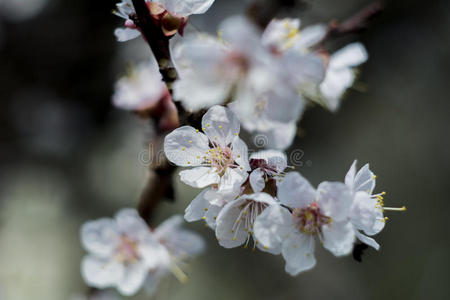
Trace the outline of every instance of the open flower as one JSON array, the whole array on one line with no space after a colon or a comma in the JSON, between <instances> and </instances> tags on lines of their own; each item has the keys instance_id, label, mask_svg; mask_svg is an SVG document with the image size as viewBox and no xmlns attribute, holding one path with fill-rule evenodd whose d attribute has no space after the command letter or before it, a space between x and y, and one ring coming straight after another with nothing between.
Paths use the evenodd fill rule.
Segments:
<instances>
[{"instance_id":1,"label":"open flower","mask_svg":"<svg viewBox=\"0 0 450 300\"><path fill-rule=\"evenodd\" d=\"M236 185L240 185L247 179L250 168L248 161L248 149L244 142L238 137L240 129L240 125L235 115L227 108L220 106L214 106L208 110L202 119L202 127L203 133L190 126L182 126L166 136L164 143L164 151L169 161L179 166L194 168L180 172L181 181L193 187L202 188L213 185L221 192L232 190Z\"/></svg>"},{"instance_id":2,"label":"open flower","mask_svg":"<svg viewBox=\"0 0 450 300\"><path fill-rule=\"evenodd\" d=\"M372 194L375 186L376 177L369 167L369 164L364 165L357 173L356 168L357 161L355 160L346 175L345 179L345 183L353 192L354 198L350 213L350 219L355 229L356 237L362 242L378 250L380 246L373 238L369 237L379 233L385 226L386 219L383 214L384 210L403 211L407 209L405 207L397 208L384 207L383 196L386 193Z\"/></svg>"},{"instance_id":3,"label":"open flower","mask_svg":"<svg viewBox=\"0 0 450 300\"><path fill-rule=\"evenodd\" d=\"M276 200L268 194L264 193L255 193L253 194L246 194L227 204L224 207L217 218L216 232L216 236L220 245L226 248L233 248L243 245L246 249L252 238L254 242L253 249L257 248L270 252L273 250L262 244L258 240L254 235L254 224L255 220L263 211L269 207L277 204Z\"/></svg>"},{"instance_id":4,"label":"open flower","mask_svg":"<svg viewBox=\"0 0 450 300\"><path fill-rule=\"evenodd\" d=\"M352 43L339 50L331 55L324 80L319 86L320 94L318 97L324 106L331 111L335 112L339 108L342 96L346 90L352 86L355 80L355 72L354 68L367 61L368 55L364 46L360 43Z\"/></svg>"},{"instance_id":5,"label":"open flower","mask_svg":"<svg viewBox=\"0 0 450 300\"><path fill-rule=\"evenodd\" d=\"M83 258L81 269L83 278L88 285L94 287L99 288L116 287L122 295L133 295L138 291L144 282L149 271L169 264L169 256L167 251L152 235L147 225L139 216L136 210L132 209L123 209L116 214L115 219L105 218L85 223L81 229L81 241L84 248L89 254Z\"/></svg>"},{"instance_id":6,"label":"open flower","mask_svg":"<svg viewBox=\"0 0 450 300\"><path fill-rule=\"evenodd\" d=\"M266 209L255 221L255 237L275 254L281 252L286 262L286 270L289 274L294 275L312 268L316 262L314 255L315 243L315 236L319 239L325 248L337 256L345 255L351 252L355 238L354 229L348 218L352 202L352 194L350 190L345 184L336 182L322 182L315 191L310 183L297 172L292 172L287 174L278 187L278 198L282 206L274 205Z\"/></svg>"},{"instance_id":7,"label":"open flower","mask_svg":"<svg viewBox=\"0 0 450 300\"><path fill-rule=\"evenodd\" d=\"M153 55L150 61L142 63L130 71L128 75L121 78L116 82L114 93L112 99L113 104L118 108L135 112L144 117L150 117L158 120L158 124L159 128L167 130L179 127L178 112L165 83L162 81L162 77L159 71L157 63Z\"/></svg>"},{"instance_id":8,"label":"open flower","mask_svg":"<svg viewBox=\"0 0 450 300\"><path fill-rule=\"evenodd\" d=\"M202 14L206 12L214 2L214 0L145 0L150 13L155 23L160 26L163 33L167 36L172 36L178 31L182 34L183 30L186 25L189 16L195 14ZM140 34L134 22L130 18L131 14L135 13L135 10L131 0L123 0L116 5L117 9L114 13L125 20L125 28L119 28L114 31L118 41L122 42L137 38Z\"/></svg>"}]
</instances>

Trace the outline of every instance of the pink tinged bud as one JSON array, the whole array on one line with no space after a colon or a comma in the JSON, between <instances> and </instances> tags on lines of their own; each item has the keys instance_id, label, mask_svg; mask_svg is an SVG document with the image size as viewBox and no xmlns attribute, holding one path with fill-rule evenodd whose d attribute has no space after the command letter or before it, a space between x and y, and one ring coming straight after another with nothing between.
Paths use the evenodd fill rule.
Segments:
<instances>
[{"instance_id":1,"label":"pink tinged bud","mask_svg":"<svg viewBox=\"0 0 450 300\"><path fill-rule=\"evenodd\" d=\"M137 27L133 21L133 20L132 20L129 19L125 21L125 27L132 29L136 29Z\"/></svg>"}]
</instances>

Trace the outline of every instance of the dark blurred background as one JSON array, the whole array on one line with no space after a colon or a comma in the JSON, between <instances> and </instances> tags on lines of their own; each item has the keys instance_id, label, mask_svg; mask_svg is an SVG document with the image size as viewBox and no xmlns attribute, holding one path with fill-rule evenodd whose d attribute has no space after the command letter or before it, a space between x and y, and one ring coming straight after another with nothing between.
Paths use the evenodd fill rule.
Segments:
<instances>
[{"instance_id":1,"label":"dark blurred background","mask_svg":"<svg viewBox=\"0 0 450 300\"><path fill-rule=\"evenodd\" d=\"M208 251L189 266L189 284L183 286L174 279L165 280L153 299L394 299L449 299L449 228L447 215L450 210L448 187L450 160L449 116L450 104L448 91L450 80L450 2L445 0L425 1L410 1L388 0L385 11L373 21L365 32L341 38L328 46L335 48L355 40L363 41L371 57L360 70L360 77L355 89L348 93L339 113L331 114L318 107L308 110L301 122L301 136L289 150L302 149L304 165L297 169L315 184L323 180L342 180L353 159L358 158L361 164L368 162L378 176L376 191L387 191L385 203L389 206L407 206L407 213L391 213L386 228L376 238L382 246L379 252L369 248L364 254L362 264L349 257L338 259L320 248L317 253L318 263L315 269L295 277L285 274L283 258L242 249L227 250L219 247L212 232L199 223L186 225L202 234L208 242ZM140 158L151 132L149 125L132 115L112 108L110 100L115 80L126 73L126 67L151 55L142 39L123 44L115 42L113 30L123 22L111 14L115 1L11 0L0 0L0 163L0 300L62 300L87 291L79 273L79 264L83 253L78 240L78 227L88 219L110 216L121 207L136 206L148 175L146 167ZM371 1L358 0L315 0L305 11L291 10L288 15L301 17L304 24L342 19L352 14ZM192 18L192 24L199 30L214 31L221 19L244 10L244 1L218 0L206 15ZM175 213L181 213L197 191L176 183L177 203L162 203L155 219L160 221ZM143 292L134 299L148 299Z\"/></svg>"}]
</instances>

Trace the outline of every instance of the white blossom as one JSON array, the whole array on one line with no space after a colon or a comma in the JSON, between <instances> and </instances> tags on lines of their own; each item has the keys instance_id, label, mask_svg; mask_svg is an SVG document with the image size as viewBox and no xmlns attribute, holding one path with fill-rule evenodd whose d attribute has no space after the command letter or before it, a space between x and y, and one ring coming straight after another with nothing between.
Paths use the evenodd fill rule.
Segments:
<instances>
[{"instance_id":1,"label":"white blossom","mask_svg":"<svg viewBox=\"0 0 450 300\"><path fill-rule=\"evenodd\" d=\"M193 187L202 188L213 185L221 192L225 191L232 190L236 184L240 185L247 179L248 175L247 171L250 169L248 161L248 150L246 144L238 137L240 129L240 124L233 112L227 108L220 106L212 106L202 118L202 129L203 133L190 126L182 126L166 136L164 143L164 151L169 161L179 166L186 167L193 167L192 169L181 171L180 174L181 181Z\"/></svg>"},{"instance_id":2,"label":"white blossom","mask_svg":"<svg viewBox=\"0 0 450 300\"><path fill-rule=\"evenodd\" d=\"M384 210L403 211L407 208L396 208L384 207L383 198L384 192L377 194L372 194L375 187L376 177L369 167L369 164L364 165L357 173L356 170L357 161L355 160L349 170L345 177L345 183L352 191L354 198L350 213L350 219L355 229L356 237L362 242L378 250L380 246L373 238L369 237L379 233L385 226L386 219L383 214Z\"/></svg>"},{"instance_id":3,"label":"white blossom","mask_svg":"<svg viewBox=\"0 0 450 300\"><path fill-rule=\"evenodd\" d=\"M352 43L339 50L331 55L324 81L319 85L320 94L318 97L324 106L331 111L335 112L339 108L342 96L347 89L352 86L355 80L355 72L354 68L368 60L368 55L364 46L360 43Z\"/></svg>"},{"instance_id":4,"label":"white blossom","mask_svg":"<svg viewBox=\"0 0 450 300\"><path fill-rule=\"evenodd\" d=\"M186 24L188 16L195 14L202 14L206 12L214 2L214 0L145 0L149 10L149 14L161 25L161 28L165 34L169 36L174 34L178 31L182 31ZM115 34L119 42L124 42L140 36L140 33L133 21L129 18L130 14L135 13L135 9L131 0L123 0L115 6L118 8L114 11L114 14L124 19L125 19L125 28L119 28L115 30Z\"/></svg>"},{"instance_id":5,"label":"white blossom","mask_svg":"<svg viewBox=\"0 0 450 300\"><path fill-rule=\"evenodd\" d=\"M122 0L121 2L116 4L116 10L114 10L114 14L119 17L125 19L125 28L117 28L114 33L116 37L119 42L124 42L135 38L141 35L133 21L128 17L135 12L135 10L131 0ZM145 2L149 2L148 0Z\"/></svg>"},{"instance_id":6,"label":"white blossom","mask_svg":"<svg viewBox=\"0 0 450 300\"><path fill-rule=\"evenodd\" d=\"M139 64L136 68L132 69L128 75L119 79L116 83L114 93L112 99L114 105L119 108L127 110L138 111L145 110L156 106L160 100L170 95L159 71L157 63L153 56L150 61Z\"/></svg>"},{"instance_id":7,"label":"white blossom","mask_svg":"<svg viewBox=\"0 0 450 300\"><path fill-rule=\"evenodd\" d=\"M167 250L154 238L145 222L140 218L136 210L132 209L123 209L117 213L114 219L105 218L85 223L81 229L81 241L83 246L88 253L83 259L81 269L83 278L88 285L93 287L100 288L115 287L123 295L133 295L138 291L144 282L149 271L169 264L169 256Z\"/></svg>"},{"instance_id":8,"label":"white blossom","mask_svg":"<svg viewBox=\"0 0 450 300\"><path fill-rule=\"evenodd\" d=\"M315 191L310 183L297 172L292 172L287 174L283 180L278 186L278 198L281 205L274 205L266 209L255 221L255 237L274 253L282 253L286 263L286 270L289 274L294 275L312 268L316 262L314 255L315 243L315 236L319 239L325 248L337 256L347 255L352 250L355 237L354 229L348 218L352 202L352 192L345 184L336 182L322 182Z\"/></svg>"}]
</instances>

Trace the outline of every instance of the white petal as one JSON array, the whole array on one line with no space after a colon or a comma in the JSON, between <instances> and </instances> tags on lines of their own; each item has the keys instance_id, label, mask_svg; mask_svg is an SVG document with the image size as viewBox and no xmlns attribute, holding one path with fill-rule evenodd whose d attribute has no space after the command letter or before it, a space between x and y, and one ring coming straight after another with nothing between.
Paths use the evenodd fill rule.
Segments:
<instances>
[{"instance_id":1,"label":"white petal","mask_svg":"<svg viewBox=\"0 0 450 300\"><path fill-rule=\"evenodd\" d=\"M192 222L197 221L202 219L205 214L205 211L207 211L210 205L209 200L204 197L205 193L209 191L209 189L205 189L195 197L185 210L185 214L184 217L187 222Z\"/></svg>"},{"instance_id":2,"label":"white petal","mask_svg":"<svg viewBox=\"0 0 450 300\"><path fill-rule=\"evenodd\" d=\"M296 135L297 131L297 126L295 121L291 123L282 124L284 123L278 123L274 124L274 128L267 132L267 136L268 142L267 147L278 149L282 150L288 148L292 143Z\"/></svg>"},{"instance_id":3,"label":"white petal","mask_svg":"<svg viewBox=\"0 0 450 300\"><path fill-rule=\"evenodd\" d=\"M283 244L282 249L282 254L286 262L286 266L285 269L290 275L294 276L302 272L309 270L315 266L316 262L314 255L315 246L314 239L312 235L308 235L295 232L291 232L288 239L286 238Z\"/></svg>"},{"instance_id":4,"label":"white petal","mask_svg":"<svg viewBox=\"0 0 450 300\"><path fill-rule=\"evenodd\" d=\"M210 185L220 183L220 177L217 173L216 169L208 167L197 167L189 170L185 170L180 172L180 180L184 183L190 186L197 188L203 188Z\"/></svg>"},{"instance_id":5,"label":"white petal","mask_svg":"<svg viewBox=\"0 0 450 300\"><path fill-rule=\"evenodd\" d=\"M323 242L323 246L331 252L336 256L341 256L349 254L352 251L355 240L355 231L351 223L347 221L341 221L339 222L332 222L331 224L322 226Z\"/></svg>"},{"instance_id":6,"label":"white petal","mask_svg":"<svg viewBox=\"0 0 450 300\"><path fill-rule=\"evenodd\" d=\"M324 62L322 58L315 54L308 54L300 55L295 49L291 49L286 51L282 58L281 62L287 74L289 74L289 79L295 84L300 86L305 85L318 84L324 79L325 75L325 69Z\"/></svg>"},{"instance_id":7,"label":"white petal","mask_svg":"<svg viewBox=\"0 0 450 300\"><path fill-rule=\"evenodd\" d=\"M367 193L372 194L375 187L376 182L374 174L369 168L369 164L366 164L358 171L355 177L354 184L354 190L357 191L362 191Z\"/></svg>"},{"instance_id":8,"label":"white petal","mask_svg":"<svg viewBox=\"0 0 450 300\"><path fill-rule=\"evenodd\" d=\"M258 193L262 191L265 187L265 184L264 173L259 167L251 172L249 178L250 184L254 192L254 193Z\"/></svg>"},{"instance_id":9,"label":"white petal","mask_svg":"<svg viewBox=\"0 0 450 300\"><path fill-rule=\"evenodd\" d=\"M135 29L125 28L118 28L116 29L115 29L114 33L117 39L117 41L121 42L125 42L136 38L141 35L139 31Z\"/></svg>"},{"instance_id":10,"label":"white petal","mask_svg":"<svg viewBox=\"0 0 450 300\"><path fill-rule=\"evenodd\" d=\"M354 67L359 65L363 63L368 60L368 55L366 50L364 46L360 43L352 43L339 50L332 55L330 59L330 68L339 68Z\"/></svg>"},{"instance_id":11,"label":"white petal","mask_svg":"<svg viewBox=\"0 0 450 300\"><path fill-rule=\"evenodd\" d=\"M314 46L324 38L328 31L328 27L326 25L320 24L316 24L318 25L313 25L306 27L302 29L299 38L294 46L294 48L296 48L302 50L307 49Z\"/></svg>"},{"instance_id":12,"label":"white petal","mask_svg":"<svg viewBox=\"0 0 450 300\"><path fill-rule=\"evenodd\" d=\"M245 224L239 224L236 228L235 225L240 215L241 211L240 206L245 203L246 199L238 199L227 204L221 211L217 218L216 225L216 236L218 240L220 245L226 248L232 248L237 247L245 243L249 235L247 231L245 231Z\"/></svg>"},{"instance_id":13,"label":"white petal","mask_svg":"<svg viewBox=\"0 0 450 300\"><path fill-rule=\"evenodd\" d=\"M190 111L197 111L204 108L208 108L223 103L230 93L232 82L213 77L201 77L198 73L191 71L184 73L180 79L175 82L173 87L174 91L174 98L181 101L186 109Z\"/></svg>"},{"instance_id":14,"label":"white petal","mask_svg":"<svg viewBox=\"0 0 450 300\"><path fill-rule=\"evenodd\" d=\"M83 246L87 251L99 256L106 257L110 256L114 251L116 247L119 240L119 233L116 222L112 219L107 218L103 218L98 220L85 223L82 227L80 231L80 236L81 242Z\"/></svg>"},{"instance_id":15,"label":"white petal","mask_svg":"<svg viewBox=\"0 0 450 300\"><path fill-rule=\"evenodd\" d=\"M345 177L345 184L348 186L353 190L355 176L356 174L356 170L357 160L353 160L355 161L353 162Z\"/></svg>"},{"instance_id":16,"label":"white petal","mask_svg":"<svg viewBox=\"0 0 450 300\"><path fill-rule=\"evenodd\" d=\"M184 126L176 129L165 137L164 146L164 151L169 161L179 166L199 166L203 161L203 157L209 149L209 142L206 136L202 133L196 131L192 126Z\"/></svg>"},{"instance_id":17,"label":"white petal","mask_svg":"<svg viewBox=\"0 0 450 300\"><path fill-rule=\"evenodd\" d=\"M240 126L239 121L234 113L229 109L225 107L216 105L216 106L211 107L203 117L202 120L202 127L204 131L210 140L214 142L219 144L221 147L225 147L232 143L237 134L239 134Z\"/></svg>"},{"instance_id":18,"label":"white petal","mask_svg":"<svg viewBox=\"0 0 450 300\"><path fill-rule=\"evenodd\" d=\"M273 254L280 254L281 250L281 246L286 237L293 227L292 216L288 210L278 205L272 205L264 210L255 220L254 225L254 231L255 237L261 245L268 247L262 251L267 251Z\"/></svg>"},{"instance_id":19,"label":"white petal","mask_svg":"<svg viewBox=\"0 0 450 300\"><path fill-rule=\"evenodd\" d=\"M368 193L359 191L355 194L353 202L350 213L350 219L352 223L357 229L365 231L367 234L372 235L379 232L374 229L378 229L378 220L382 224L381 219L383 219L383 214L380 208L376 208L378 207L376 198L371 197Z\"/></svg>"},{"instance_id":20,"label":"white petal","mask_svg":"<svg viewBox=\"0 0 450 300\"><path fill-rule=\"evenodd\" d=\"M125 296L131 296L137 293L142 286L147 276L148 269L144 265L139 263L135 263L127 266L124 273L122 279L118 283L117 288L120 293Z\"/></svg>"},{"instance_id":21,"label":"white petal","mask_svg":"<svg viewBox=\"0 0 450 300\"><path fill-rule=\"evenodd\" d=\"M164 272L159 271L155 270L155 271L149 273L145 282L145 286L144 286L146 294L150 297L154 295L154 294L157 290L158 286L160 282L160 277L164 275L165 275Z\"/></svg>"},{"instance_id":22,"label":"white petal","mask_svg":"<svg viewBox=\"0 0 450 300\"><path fill-rule=\"evenodd\" d=\"M149 227L145 222L139 215L136 209L127 208L119 211L115 216L116 221L121 234L125 234L130 237L133 237L138 240L145 239L149 237L151 233Z\"/></svg>"},{"instance_id":23,"label":"white petal","mask_svg":"<svg viewBox=\"0 0 450 300\"><path fill-rule=\"evenodd\" d=\"M279 203L270 195L266 193L260 192L261 193L246 194L240 197L239 199L247 199L258 202L264 203L269 205L275 205Z\"/></svg>"},{"instance_id":24,"label":"white petal","mask_svg":"<svg viewBox=\"0 0 450 300\"><path fill-rule=\"evenodd\" d=\"M278 187L278 191L277 196L281 203L282 204L292 208L301 208L305 207L314 201L316 193L315 189L311 185L300 173L296 172L290 172L285 176L283 180L280 180Z\"/></svg>"},{"instance_id":25,"label":"white petal","mask_svg":"<svg viewBox=\"0 0 450 300\"><path fill-rule=\"evenodd\" d=\"M337 182L322 182L317 189L317 201L322 212L327 216L331 217L335 221L340 221L346 219L349 215L350 210L352 203L352 194L350 188L343 183Z\"/></svg>"},{"instance_id":26,"label":"white petal","mask_svg":"<svg viewBox=\"0 0 450 300\"><path fill-rule=\"evenodd\" d=\"M141 259L140 264L144 265L149 269L153 269L157 268L166 267L170 264L170 256L166 248L167 247L162 246L160 242L152 235L145 238L146 239L142 239L138 245L138 252Z\"/></svg>"},{"instance_id":27,"label":"white petal","mask_svg":"<svg viewBox=\"0 0 450 300\"><path fill-rule=\"evenodd\" d=\"M100 258L93 256L88 255L84 257L81 263L81 273L83 278L87 285L98 288L102 288L111 287L117 284L122 277L124 270L123 265L119 263L112 258Z\"/></svg>"},{"instance_id":28,"label":"white petal","mask_svg":"<svg viewBox=\"0 0 450 300\"><path fill-rule=\"evenodd\" d=\"M202 14L206 12L214 2L214 0L154 0L154 2L162 4L170 13L181 16L186 17L193 14Z\"/></svg>"},{"instance_id":29,"label":"white petal","mask_svg":"<svg viewBox=\"0 0 450 300\"><path fill-rule=\"evenodd\" d=\"M358 231L355 231L356 237L362 242L367 245L372 247L377 250L379 250L380 246L374 239L367 236L363 234Z\"/></svg>"},{"instance_id":30,"label":"white petal","mask_svg":"<svg viewBox=\"0 0 450 300\"><path fill-rule=\"evenodd\" d=\"M206 223L210 228L215 230L216 226L216 220L218 216L223 208L223 206L217 205L212 204L208 209L208 210L205 215L205 219Z\"/></svg>"},{"instance_id":31,"label":"white petal","mask_svg":"<svg viewBox=\"0 0 450 300\"><path fill-rule=\"evenodd\" d=\"M233 16L224 20L219 26L219 31L221 32L224 39L226 41L233 45L233 47L237 48L245 53L250 54L254 51L254 53L259 53L262 49L262 44L260 40L261 33L259 31L248 19L242 16Z\"/></svg>"},{"instance_id":32,"label":"white petal","mask_svg":"<svg viewBox=\"0 0 450 300\"><path fill-rule=\"evenodd\" d=\"M343 68L345 69L332 69L330 66L326 73L326 76L324 80L320 85L320 91L324 97L322 100L326 108L333 112L337 111L340 105L342 96L347 89L353 85L355 78L355 74L353 69Z\"/></svg>"},{"instance_id":33,"label":"white petal","mask_svg":"<svg viewBox=\"0 0 450 300\"><path fill-rule=\"evenodd\" d=\"M248 172L239 168L226 168L224 175L220 179L219 185L217 191L222 194L236 195L240 190L243 183L247 180L248 176Z\"/></svg>"},{"instance_id":34,"label":"white petal","mask_svg":"<svg viewBox=\"0 0 450 300\"><path fill-rule=\"evenodd\" d=\"M248 150L247 146L243 140L238 137L234 137L233 141L232 142L232 154L235 161L239 166L243 168L244 171L250 171L250 167L248 159Z\"/></svg>"}]
</instances>

